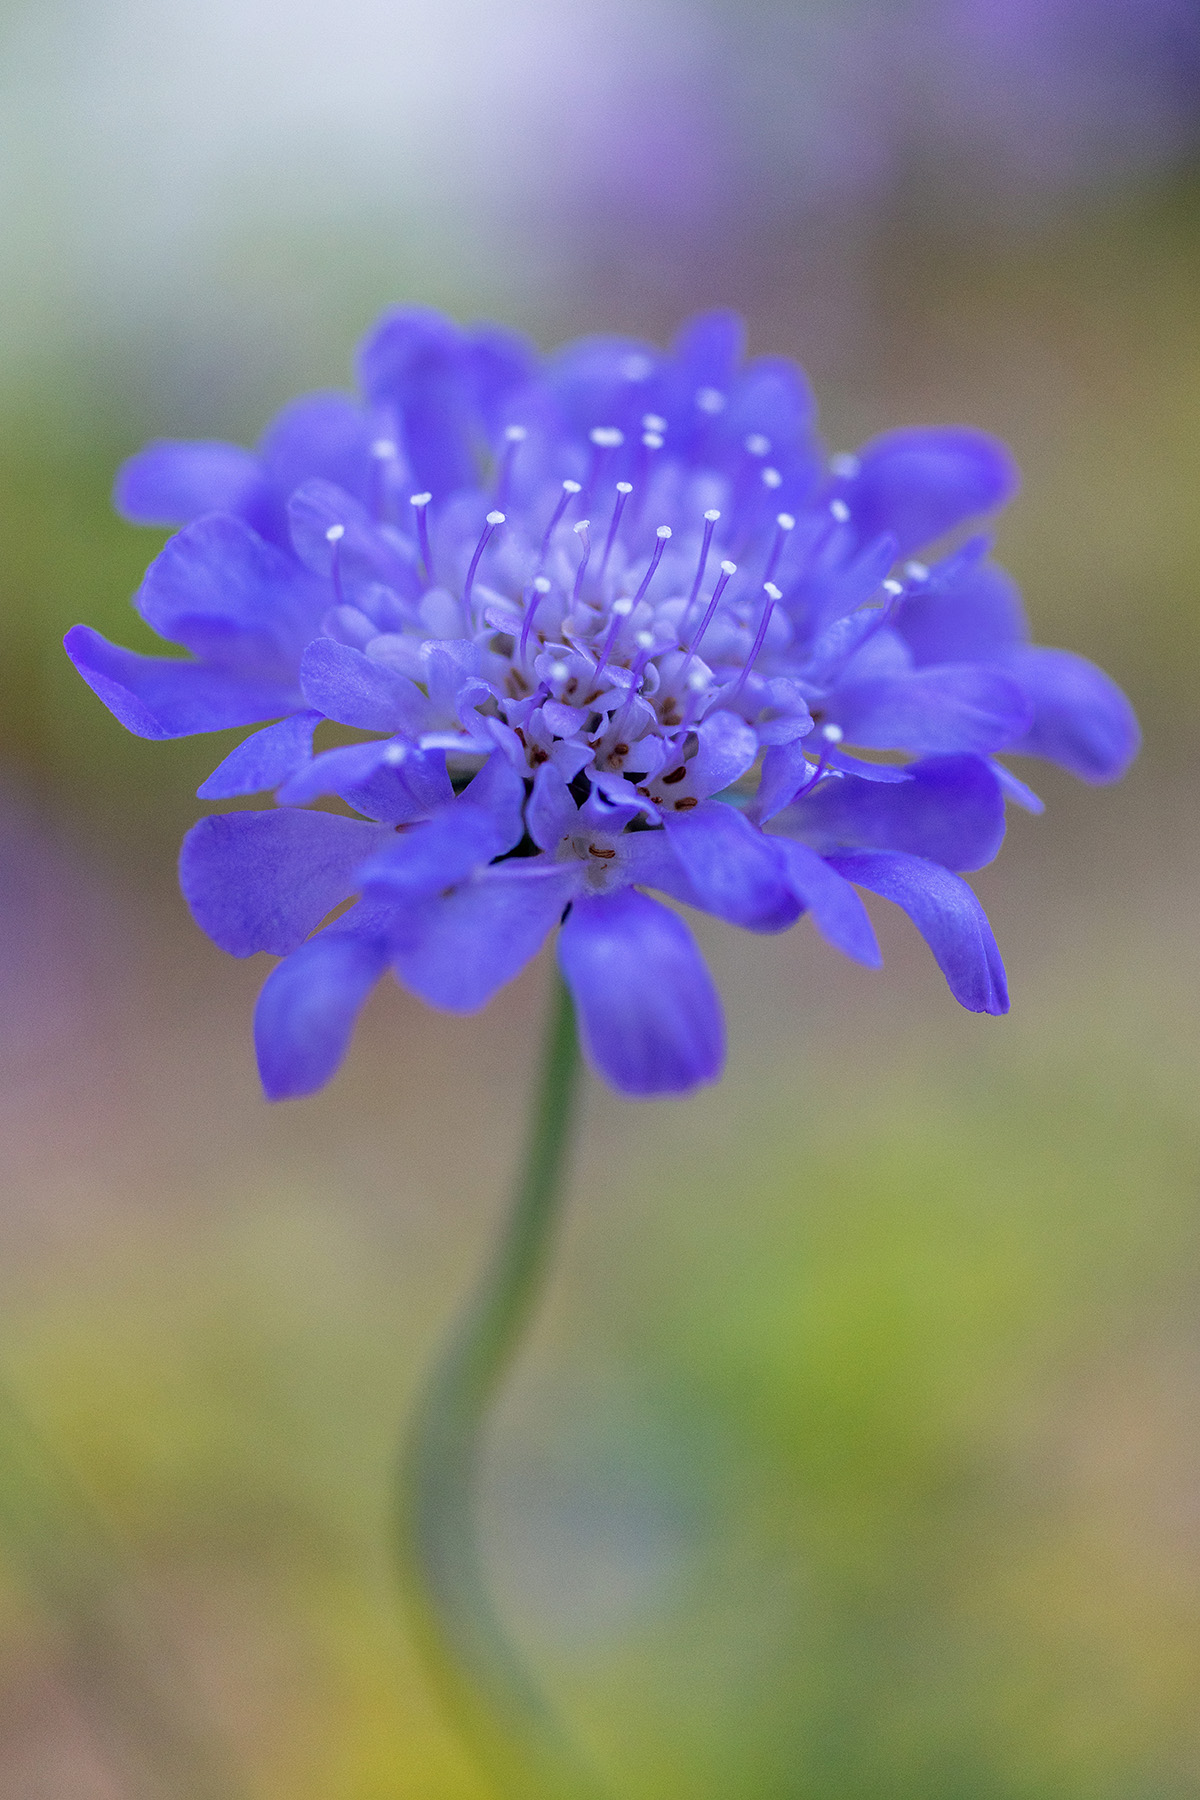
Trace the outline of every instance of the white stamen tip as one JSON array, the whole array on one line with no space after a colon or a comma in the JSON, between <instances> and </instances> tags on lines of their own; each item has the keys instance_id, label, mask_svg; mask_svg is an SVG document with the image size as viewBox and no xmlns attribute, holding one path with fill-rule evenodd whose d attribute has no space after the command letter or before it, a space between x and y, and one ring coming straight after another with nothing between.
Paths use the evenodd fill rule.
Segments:
<instances>
[{"instance_id":1,"label":"white stamen tip","mask_svg":"<svg viewBox=\"0 0 1200 1800\"><path fill-rule=\"evenodd\" d=\"M711 508L706 510L703 516L706 521L712 523L718 522L721 516L719 509Z\"/></svg>"},{"instance_id":2,"label":"white stamen tip","mask_svg":"<svg viewBox=\"0 0 1200 1800\"><path fill-rule=\"evenodd\" d=\"M515 444L526 440L528 433L525 427L513 424L505 428L504 437L507 442Z\"/></svg>"},{"instance_id":3,"label":"white stamen tip","mask_svg":"<svg viewBox=\"0 0 1200 1800\"><path fill-rule=\"evenodd\" d=\"M626 481L621 481L616 483L616 493L626 496L632 494L633 490L632 484Z\"/></svg>"},{"instance_id":4,"label":"white stamen tip","mask_svg":"<svg viewBox=\"0 0 1200 1800\"><path fill-rule=\"evenodd\" d=\"M539 576L534 579L532 584L535 591L539 594L544 595L550 592L552 587L551 581L546 576Z\"/></svg>"},{"instance_id":5,"label":"white stamen tip","mask_svg":"<svg viewBox=\"0 0 1200 1800\"><path fill-rule=\"evenodd\" d=\"M688 678L688 685L691 690L698 693L702 692L708 687L709 675L698 669L691 672Z\"/></svg>"},{"instance_id":6,"label":"white stamen tip","mask_svg":"<svg viewBox=\"0 0 1200 1800\"><path fill-rule=\"evenodd\" d=\"M905 566L905 573L912 581L922 582L928 579L930 572L929 567L920 561L910 561Z\"/></svg>"},{"instance_id":7,"label":"white stamen tip","mask_svg":"<svg viewBox=\"0 0 1200 1800\"><path fill-rule=\"evenodd\" d=\"M591 522L587 519L581 519L572 528L575 533L581 536L587 533Z\"/></svg>"},{"instance_id":8,"label":"white stamen tip","mask_svg":"<svg viewBox=\"0 0 1200 1800\"><path fill-rule=\"evenodd\" d=\"M733 561L727 560L723 560L720 564L721 572L728 576L734 575L737 571L737 565Z\"/></svg>"},{"instance_id":9,"label":"white stamen tip","mask_svg":"<svg viewBox=\"0 0 1200 1800\"><path fill-rule=\"evenodd\" d=\"M407 748L402 744L392 744L385 750L383 759L386 764L393 766L399 765L405 761L407 756Z\"/></svg>"},{"instance_id":10,"label":"white stamen tip","mask_svg":"<svg viewBox=\"0 0 1200 1800\"><path fill-rule=\"evenodd\" d=\"M661 434L650 432L645 432L642 437L642 443L645 448L654 450L661 449L664 445L665 440Z\"/></svg>"},{"instance_id":11,"label":"white stamen tip","mask_svg":"<svg viewBox=\"0 0 1200 1800\"><path fill-rule=\"evenodd\" d=\"M489 526L496 527L506 522L506 515L500 511L490 511L486 516L486 522Z\"/></svg>"},{"instance_id":12,"label":"white stamen tip","mask_svg":"<svg viewBox=\"0 0 1200 1800\"><path fill-rule=\"evenodd\" d=\"M410 496L410 504L415 508L419 508L429 505L433 497L431 492L424 492Z\"/></svg>"},{"instance_id":13,"label":"white stamen tip","mask_svg":"<svg viewBox=\"0 0 1200 1800\"><path fill-rule=\"evenodd\" d=\"M835 744L843 742L844 735L843 728L833 723L825 725L822 729L822 736L828 743Z\"/></svg>"},{"instance_id":14,"label":"white stamen tip","mask_svg":"<svg viewBox=\"0 0 1200 1800\"><path fill-rule=\"evenodd\" d=\"M640 649L647 650L652 648L655 640L653 633L647 630L641 630L635 634L635 642Z\"/></svg>"},{"instance_id":15,"label":"white stamen tip","mask_svg":"<svg viewBox=\"0 0 1200 1800\"><path fill-rule=\"evenodd\" d=\"M633 611L633 600L628 597L622 597L613 604L612 610L613 614L619 617L626 617Z\"/></svg>"},{"instance_id":16,"label":"white stamen tip","mask_svg":"<svg viewBox=\"0 0 1200 1800\"><path fill-rule=\"evenodd\" d=\"M711 415L717 414L724 410L726 403L726 397L721 391L711 387L703 387L696 391L695 404L700 410Z\"/></svg>"},{"instance_id":17,"label":"white stamen tip","mask_svg":"<svg viewBox=\"0 0 1200 1800\"><path fill-rule=\"evenodd\" d=\"M559 660L551 663L549 672L552 679L558 682L564 681L568 677L570 672L568 664Z\"/></svg>"},{"instance_id":18,"label":"white stamen tip","mask_svg":"<svg viewBox=\"0 0 1200 1800\"><path fill-rule=\"evenodd\" d=\"M562 488L565 493L573 495L582 491L580 483L570 479L565 479L562 484Z\"/></svg>"},{"instance_id":19,"label":"white stamen tip","mask_svg":"<svg viewBox=\"0 0 1200 1800\"><path fill-rule=\"evenodd\" d=\"M782 599L782 590L773 582L769 581L764 584L764 591L772 602L776 602Z\"/></svg>"},{"instance_id":20,"label":"white stamen tip","mask_svg":"<svg viewBox=\"0 0 1200 1800\"><path fill-rule=\"evenodd\" d=\"M672 529L669 525L662 525L657 528L656 533L657 538L664 541L670 539L673 534Z\"/></svg>"},{"instance_id":21,"label":"white stamen tip","mask_svg":"<svg viewBox=\"0 0 1200 1800\"><path fill-rule=\"evenodd\" d=\"M371 444L371 455L378 460L389 460L397 456L398 452L396 444L390 440L384 439L378 439Z\"/></svg>"},{"instance_id":22,"label":"white stamen tip","mask_svg":"<svg viewBox=\"0 0 1200 1800\"><path fill-rule=\"evenodd\" d=\"M777 525L783 532L790 532L795 528L796 520L794 516L789 513L782 512L777 515L776 520Z\"/></svg>"},{"instance_id":23,"label":"white stamen tip","mask_svg":"<svg viewBox=\"0 0 1200 1800\"><path fill-rule=\"evenodd\" d=\"M649 432L658 434L663 433L667 430L667 419L655 413L646 413L642 419L643 429Z\"/></svg>"},{"instance_id":24,"label":"white stamen tip","mask_svg":"<svg viewBox=\"0 0 1200 1800\"><path fill-rule=\"evenodd\" d=\"M829 464L831 473L836 477L843 479L852 479L860 472L861 464L857 456L847 453L841 453L831 456Z\"/></svg>"},{"instance_id":25,"label":"white stamen tip","mask_svg":"<svg viewBox=\"0 0 1200 1800\"><path fill-rule=\"evenodd\" d=\"M345 528L344 524L337 523L328 527L325 533L326 540L331 543L335 543L341 540L345 534Z\"/></svg>"},{"instance_id":26,"label":"white stamen tip","mask_svg":"<svg viewBox=\"0 0 1200 1800\"><path fill-rule=\"evenodd\" d=\"M893 578L888 578L883 581L882 586L884 592L893 597L898 596L904 592L903 584L899 581Z\"/></svg>"},{"instance_id":27,"label":"white stamen tip","mask_svg":"<svg viewBox=\"0 0 1200 1800\"><path fill-rule=\"evenodd\" d=\"M599 426L592 429L589 434L590 441L599 448L616 448L624 443L624 434L619 428Z\"/></svg>"},{"instance_id":28,"label":"white stamen tip","mask_svg":"<svg viewBox=\"0 0 1200 1800\"><path fill-rule=\"evenodd\" d=\"M836 499L830 503L829 511L835 521L843 524L849 521L851 515L849 507L844 500Z\"/></svg>"},{"instance_id":29,"label":"white stamen tip","mask_svg":"<svg viewBox=\"0 0 1200 1800\"><path fill-rule=\"evenodd\" d=\"M762 470L761 478L764 485L770 489L778 489L782 484L782 476L779 470L773 467L769 467Z\"/></svg>"},{"instance_id":30,"label":"white stamen tip","mask_svg":"<svg viewBox=\"0 0 1200 1800\"><path fill-rule=\"evenodd\" d=\"M744 438L744 446L748 453L756 457L761 457L767 455L771 448L771 442L769 438L760 433L753 433Z\"/></svg>"}]
</instances>

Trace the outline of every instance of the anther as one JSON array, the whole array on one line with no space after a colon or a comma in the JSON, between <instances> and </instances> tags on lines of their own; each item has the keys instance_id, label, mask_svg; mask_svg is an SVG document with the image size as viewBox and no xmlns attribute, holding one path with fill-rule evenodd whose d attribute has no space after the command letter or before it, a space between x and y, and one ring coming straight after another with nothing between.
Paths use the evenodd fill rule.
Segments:
<instances>
[{"instance_id":1,"label":"anther","mask_svg":"<svg viewBox=\"0 0 1200 1800\"><path fill-rule=\"evenodd\" d=\"M904 590L903 583L893 578L888 578L883 581L881 585L884 592L893 598L897 597L903 594Z\"/></svg>"},{"instance_id":2,"label":"anther","mask_svg":"<svg viewBox=\"0 0 1200 1800\"><path fill-rule=\"evenodd\" d=\"M543 537L539 555L539 564L544 561L548 553L552 536L572 498L582 492L581 485L577 482L569 479L562 482L562 493Z\"/></svg>"},{"instance_id":3,"label":"anther","mask_svg":"<svg viewBox=\"0 0 1200 1800\"><path fill-rule=\"evenodd\" d=\"M550 665L549 672L552 679L557 682L564 682L568 677L570 672L569 665L561 660L557 660Z\"/></svg>"},{"instance_id":4,"label":"anther","mask_svg":"<svg viewBox=\"0 0 1200 1800\"><path fill-rule=\"evenodd\" d=\"M721 516L719 509L711 508L703 514L705 523L701 549L696 572L688 600L683 613L680 626L681 630L695 603L704 578L715 527Z\"/></svg>"},{"instance_id":5,"label":"anther","mask_svg":"<svg viewBox=\"0 0 1200 1800\"><path fill-rule=\"evenodd\" d=\"M752 457L762 457L768 454L771 448L771 439L760 433L751 433L743 440L745 449Z\"/></svg>"},{"instance_id":6,"label":"anther","mask_svg":"<svg viewBox=\"0 0 1200 1800\"><path fill-rule=\"evenodd\" d=\"M724 704L743 687L762 648L776 604L782 597L781 591L771 582L765 582L764 586L765 600L756 634L751 649L733 686L723 697Z\"/></svg>"},{"instance_id":7,"label":"anther","mask_svg":"<svg viewBox=\"0 0 1200 1800\"><path fill-rule=\"evenodd\" d=\"M645 413L642 418L642 426L645 431L661 434L666 432L668 423L664 417L655 413Z\"/></svg>"},{"instance_id":8,"label":"anther","mask_svg":"<svg viewBox=\"0 0 1200 1800\"><path fill-rule=\"evenodd\" d=\"M930 572L929 567L922 562L913 560L906 563L904 572L912 581L920 583L928 579Z\"/></svg>"},{"instance_id":9,"label":"anther","mask_svg":"<svg viewBox=\"0 0 1200 1800\"><path fill-rule=\"evenodd\" d=\"M720 575L700 625L692 640L684 666L696 652L712 620L729 581L737 571L737 565L729 560L723 560L720 565Z\"/></svg>"},{"instance_id":10,"label":"anther","mask_svg":"<svg viewBox=\"0 0 1200 1800\"><path fill-rule=\"evenodd\" d=\"M663 448L665 441L664 437L658 433L647 431L642 434L641 442L644 449L657 450Z\"/></svg>"},{"instance_id":11,"label":"anther","mask_svg":"<svg viewBox=\"0 0 1200 1800\"><path fill-rule=\"evenodd\" d=\"M340 544L345 535L345 526L341 522L329 525L324 535L331 548L331 566L330 571L336 599L339 605L344 604L344 598L341 575Z\"/></svg>"},{"instance_id":12,"label":"anther","mask_svg":"<svg viewBox=\"0 0 1200 1800\"><path fill-rule=\"evenodd\" d=\"M325 533L326 541L332 544L338 543L345 535L345 524L337 523L329 526Z\"/></svg>"},{"instance_id":13,"label":"anther","mask_svg":"<svg viewBox=\"0 0 1200 1800\"><path fill-rule=\"evenodd\" d=\"M835 499L830 503L829 510L832 517L838 524L844 524L848 522L851 515L849 506L842 499Z\"/></svg>"},{"instance_id":14,"label":"anther","mask_svg":"<svg viewBox=\"0 0 1200 1800\"><path fill-rule=\"evenodd\" d=\"M589 431L589 440L597 447L603 449L619 448L624 442L624 434L619 428L598 426Z\"/></svg>"},{"instance_id":15,"label":"anther","mask_svg":"<svg viewBox=\"0 0 1200 1800\"><path fill-rule=\"evenodd\" d=\"M398 448L394 441L385 438L381 438L373 441L370 447L370 454L376 461L392 461L398 456Z\"/></svg>"},{"instance_id":16,"label":"anther","mask_svg":"<svg viewBox=\"0 0 1200 1800\"><path fill-rule=\"evenodd\" d=\"M829 723L822 727L821 735L829 744L837 744L843 741L845 735L843 729L835 723Z\"/></svg>"},{"instance_id":17,"label":"anther","mask_svg":"<svg viewBox=\"0 0 1200 1800\"><path fill-rule=\"evenodd\" d=\"M695 395L695 403L698 409L707 414L714 416L724 410L726 403L726 396L719 390L709 386L699 388Z\"/></svg>"},{"instance_id":18,"label":"anther","mask_svg":"<svg viewBox=\"0 0 1200 1800\"><path fill-rule=\"evenodd\" d=\"M861 467L860 459L855 455L847 453L838 453L829 458L829 467L832 474L839 479L852 479L859 474Z\"/></svg>"},{"instance_id":19,"label":"anther","mask_svg":"<svg viewBox=\"0 0 1200 1800\"><path fill-rule=\"evenodd\" d=\"M654 634L647 630L640 630L635 635L635 644L642 650L648 650L652 649L655 641Z\"/></svg>"},{"instance_id":20,"label":"anther","mask_svg":"<svg viewBox=\"0 0 1200 1800\"><path fill-rule=\"evenodd\" d=\"M777 568L789 535L795 526L795 517L787 513L779 513L776 519L776 533L764 574L764 583L770 583Z\"/></svg>"},{"instance_id":21,"label":"anther","mask_svg":"<svg viewBox=\"0 0 1200 1800\"><path fill-rule=\"evenodd\" d=\"M765 468L761 471L761 479L764 486L771 490L777 490L782 484L782 476L780 471L773 466Z\"/></svg>"},{"instance_id":22,"label":"anther","mask_svg":"<svg viewBox=\"0 0 1200 1800\"><path fill-rule=\"evenodd\" d=\"M668 542L672 535L672 528L663 524L656 530L656 543L649 566L635 595L633 604L640 602L647 591L661 561Z\"/></svg>"},{"instance_id":23,"label":"anther","mask_svg":"<svg viewBox=\"0 0 1200 1800\"><path fill-rule=\"evenodd\" d=\"M617 496L606 539L599 572L602 577L606 569L620 524L622 515L629 498L633 491L632 483L621 481L616 484Z\"/></svg>"},{"instance_id":24,"label":"anther","mask_svg":"<svg viewBox=\"0 0 1200 1800\"><path fill-rule=\"evenodd\" d=\"M427 510L432 500L432 492L425 492L410 496L410 503L416 515L419 548L427 582L433 582L433 569L428 526Z\"/></svg>"},{"instance_id":25,"label":"anther","mask_svg":"<svg viewBox=\"0 0 1200 1800\"><path fill-rule=\"evenodd\" d=\"M495 509L486 515L485 526L470 562L464 588L464 606L469 612L474 581L482 555L497 528L506 522L506 514Z\"/></svg>"},{"instance_id":26,"label":"anther","mask_svg":"<svg viewBox=\"0 0 1200 1800\"><path fill-rule=\"evenodd\" d=\"M590 521L583 518L575 524L572 529L579 538L582 546L583 554L577 569L572 596L572 604L578 601L591 554Z\"/></svg>"},{"instance_id":27,"label":"anther","mask_svg":"<svg viewBox=\"0 0 1200 1800\"><path fill-rule=\"evenodd\" d=\"M532 581L533 595L526 608L519 647L518 660L524 665L533 620L541 601L551 590L552 584L548 578L539 575Z\"/></svg>"}]
</instances>

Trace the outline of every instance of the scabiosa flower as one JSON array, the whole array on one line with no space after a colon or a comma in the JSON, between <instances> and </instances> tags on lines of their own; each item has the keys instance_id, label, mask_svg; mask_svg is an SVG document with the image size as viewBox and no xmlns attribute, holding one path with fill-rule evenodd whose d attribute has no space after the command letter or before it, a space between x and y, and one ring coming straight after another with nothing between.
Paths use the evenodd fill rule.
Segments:
<instances>
[{"instance_id":1,"label":"scabiosa flower","mask_svg":"<svg viewBox=\"0 0 1200 1800\"><path fill-rule=\"evenodd\" d=\"M982 908L960 875L992 860L1003 837L1005 800L1041 809L998 753L1042 754L1094 783L1117 778L1136 751L1137 725L1121 691L1080 656L1030 645L1017 589L965 528L1012 496L1016 473L1003 446L969 429L903 429L826 460L802 373L782 359L742 360L739 322L723 312L693 320L668 354L629 339L584 339L545 361L498 328L463 330L435 314L408 309L384 316L359 352L362 399L318 394L285 409L255 454L225 443L153 443L121 471L116 502L130 519L183 525L151 566L135 603L143 618L191 659L140 657L76 626L66 646L82 676L130 731L157 738L262 722L198 790L206 800L275 791L275 807L207 816L185 838L181 886L198 924L227 952L282 956L257 1004L256 1038L263 1085L272 1098L312 1093L338 1068L363 999L385 970L433 1006L471 1013L519 971L553 931L591 1065L626 1095L677 1094L718 1076L725 1056L720 1002L687 924L647 889L756 932L780 932L807 913L832 945L869 966L881 958L858 888L886 897L909 914L965 1008L1000 1014L1008 1005L1003 967ZM361 738L314 751L314 730L328 720Z\"/></svg>"}]
</instances>

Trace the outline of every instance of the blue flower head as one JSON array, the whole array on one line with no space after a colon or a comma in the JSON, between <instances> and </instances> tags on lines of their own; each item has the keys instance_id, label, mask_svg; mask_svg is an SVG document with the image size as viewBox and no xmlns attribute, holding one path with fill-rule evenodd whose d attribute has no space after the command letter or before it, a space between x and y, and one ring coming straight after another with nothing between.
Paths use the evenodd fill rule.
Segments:
<instances>
[{"instance_id":1,"label":"blue flower head","mask_svg":"<svg viewBox=\"0 0 1200 1800\"><path fill-rule=\"evenodd\" d=\"M281 956L259 999L255 1030L263 1086L274 1099L317 1090L341 1063L359 1006L385 970L435 1007L472 1013L530 960L553 930L591 1065L623 1094L681 1093L720 1075L725 1050L720 1002L687 924L650 891L757 932L783 931L806 913L832 945L869 966L881 959L858 888L886 897L909 914L964 1007L1001 1014L1008 1004L1003 968L983 910L960 874L991 861L1003 837L1005 800L1041 807L997 754L1042 754L1094 783L1117 778L1137 749L1130 705L1105 674L1074 654L1030 645L1017 589L966 528L1012 496L1017 474L1000 444L965 428L891 431L852 456L824 457L803 375L782 359L743 360L739 321L720 312L690 322L669 353L624 338L583 339L546 360L498 327L463 329L433 313L405 309L383 317L359 353L362 400L322 393L292 403L253 452L223 443L155 442L121 470L116 504L133 521L182 526L151 566L134 603L145 621L189 657L143 658L78 625L66 638L74 665L123 725L151 739L257 725L198 791L205 800L274 792L274 807L204 817L183 842L181 885L198 924L227 952ZM360 739L314 751L314 732L328 721Z\"/></svg>"}]
</instances>

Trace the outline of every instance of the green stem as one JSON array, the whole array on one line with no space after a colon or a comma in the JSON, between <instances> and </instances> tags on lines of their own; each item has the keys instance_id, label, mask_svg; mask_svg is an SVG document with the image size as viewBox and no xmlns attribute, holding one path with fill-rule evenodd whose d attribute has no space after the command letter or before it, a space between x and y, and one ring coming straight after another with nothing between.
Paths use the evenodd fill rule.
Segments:
<instances>
[{"instance_id":1,"label":"green stem","mask_svg":"<svg viewBox=\"0 0 1200 1800\"><path fill-rule=\"evenodd\" d=\"M5 1387L0 1386L0 1542L34 1600L61 1631L75 1688L139 1793L158 1800L237 1800L246 1792L200 1721L187 1694L184 1673L140 1593L138 1583L99 1514Z\"/></svg>"},{"instance_id":2,"label":"green stem","mask_svg":"<svg viewBox=\"0 0 1200 1800\"><path fill-rule=\"evenodd\" d=\"M431 1677L483 1765L512 1800L598 1800L599 1791L500 1625L486 1582L478 1538L476 1504L483 1426L537 1301L562 1200L579 1066L573 1007L557 973L552 1011L524 1164L507 1224L474 1294L433 1370L415 1415L401 1477L399 1518L401 1566L414 1629Z\"/></svg>"}]
</instances>

